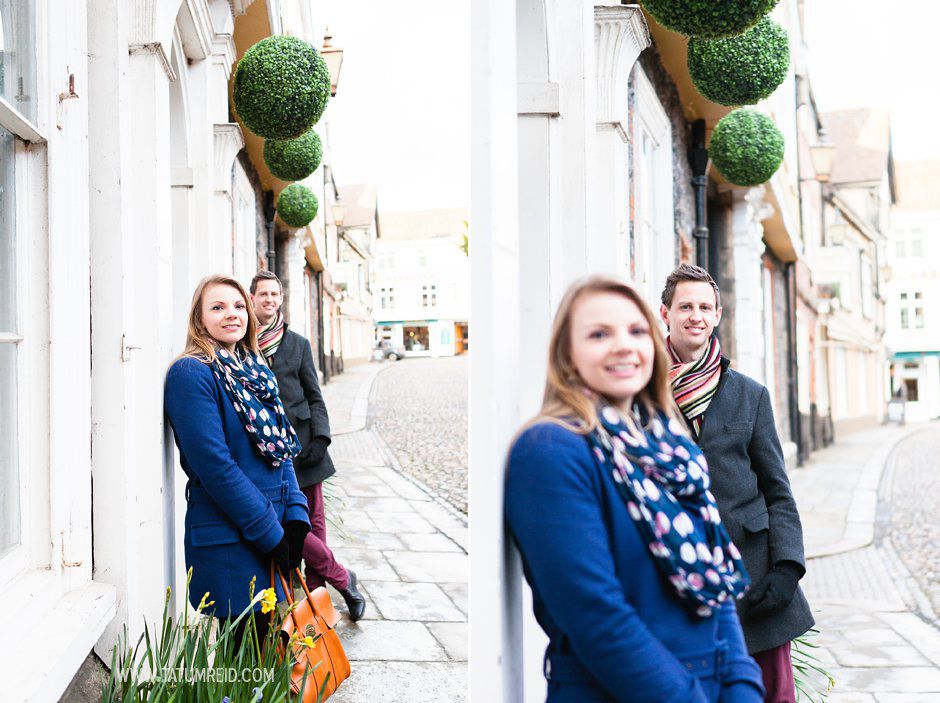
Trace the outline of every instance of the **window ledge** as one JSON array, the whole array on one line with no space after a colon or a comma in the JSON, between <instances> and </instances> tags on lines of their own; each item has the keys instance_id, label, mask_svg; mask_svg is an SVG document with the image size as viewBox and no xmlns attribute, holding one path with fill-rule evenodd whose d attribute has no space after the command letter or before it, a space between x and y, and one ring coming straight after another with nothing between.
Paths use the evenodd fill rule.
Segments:
<instances>
[{"instance_id":1,"label":"window ledge","mask_svg":"<svg viewBox=\"0 0 940 703\"><path fill-rule=\"evenodd\" d=\"M60 587L59 576L48 571L30 571L0 591L0 602L7 604L0 625L0 679L16 701L58 701L116 612L116 589L114 585L92 582L58 596Z\"/></svg>"}]
</instances>

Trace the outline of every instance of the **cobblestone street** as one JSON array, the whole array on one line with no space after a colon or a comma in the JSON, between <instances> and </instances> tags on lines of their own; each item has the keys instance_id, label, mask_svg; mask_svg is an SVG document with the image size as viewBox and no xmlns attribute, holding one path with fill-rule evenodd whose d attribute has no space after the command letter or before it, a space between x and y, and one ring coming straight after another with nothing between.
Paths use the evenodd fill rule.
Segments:
<instances>
[{"instance_id":1,"label":"cobblestone street","mask_svg":"<svg viewBox=\"0 0 940 703\"><path fill-rule=\"evenodd\" d=\"M467 354L456 357L432 358L409 358L390 364L377 376L370 399L370 421L390 448L404 472L424 483L435 493L463 514L467 514L468 449L467 445L468 359Z\"/></svg>"},{"instance_id":2,"label":"cobblestone street","mask_svg":"<svg viewBox=\"0 0 940 703\"><path fill-rule=\"evenodd\" d=\"M893 454L886 470L876 526L876 536L887 539L920 588L929 603L919 614L923 617L934 619L940 617L940 527L940 474L938 460L940 456L940 434L935 429L921 431L902 441Z\"/></svg>"},{"instance_id":3,"label":"cobblestone street","mask_svg":"<svg viewBox=\"0 0 940 703\"><path fill-rule=\"evenodd\" d=\"M837 681L828 703L927 703L940 701L940 634L931 600L937 593L936 575L940 552L935 541L940 479L936 474L937 426L881 427L842 438L833 446L817 452L806 466L793 473L792 482L804 525L808 562L803 584L817 619L819 658Z\"/></svg>"}]
</instances>

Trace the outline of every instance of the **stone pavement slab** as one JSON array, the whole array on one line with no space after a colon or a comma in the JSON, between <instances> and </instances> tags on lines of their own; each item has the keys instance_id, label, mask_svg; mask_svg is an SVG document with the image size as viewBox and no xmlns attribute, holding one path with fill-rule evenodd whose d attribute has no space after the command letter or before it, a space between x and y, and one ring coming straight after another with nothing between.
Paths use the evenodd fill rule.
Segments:
<instances>
[{"instance_id":1,"label":"stone pavement slab","mask_svg":"<svg viewBox=\"0 0 940 703\"><path fill-rule=\"evenodd\" d=\"M467 622L436 622L427 624L428 628L445 649L452 659L466 661L468 657L468 627Z\"/></svg>"},{"instance_id":2,"label":"stone pavement slab","mask_svg":"<svg viewBox=\"0 0 940 703\"><path fill-rule=\"evenodd\" d=\"M336 628L350 660L413 661L440 661L449 659L445 651L423 622L376 620L363 620L353 623L345 620Z\"/></svg>"},{"instance_id":3,"label":"stone pavement slab","mask_svg":"<svg viewBox=\"0 0 940 703\"><path fill-rule=\"evenodd\" d=\"M403 580L418 582L455 582L468 580L469 561L466 554L447 552L424 552L394 551L390 550L383 553Z\"/></svg>"},{"instance_id":4,"label":"stone pavement slab","mask_svg":"<svg viewBox=\"0 0 940 703\"><path fill-rule=\"evenodd\" d=\"M332 703L457 703L467 700L466 683L468 675L466 662L412 662L390 661L357 661L353 674L330 699Z\"/></svg>"},{"instance_id":5,"label":"stone pavement slab","mask_svg":"<svg viewBox=\"0 0 940 703\"><path fill-rule=\"evenodd\" d=\"M458 608L466 615L468 614L468 589L466 581L457 583L443 583L439 584L443 590L447 593Z\"/></svg>"},{"instance_id":6,"label":"stone pavement slab","mask_svg":"<svg viewBox=\"0 0 940 703\"><path fill-rule=\"evenodd\" d=\"M330 378L329 382L321 384L321 391L328 409L333 437L365 429L367 419L369 394L376 376L391 366L391 362L364 362L346 366L343 373Z\"/></svg>"},{"instance_id":7,"label":"stone pavement slab","mask_svg":"<svg viewBox=\"0 0 940 703\"><path fill-rule=\"evenodd\" d=\"M464 613L459 610L449 596L436 583L417 583L381 581L371 581L369 585L369 592L384 618L390 620L418 620L431 623L448 622L462 622L466 620Z\"/></svg>"}]
</instances>

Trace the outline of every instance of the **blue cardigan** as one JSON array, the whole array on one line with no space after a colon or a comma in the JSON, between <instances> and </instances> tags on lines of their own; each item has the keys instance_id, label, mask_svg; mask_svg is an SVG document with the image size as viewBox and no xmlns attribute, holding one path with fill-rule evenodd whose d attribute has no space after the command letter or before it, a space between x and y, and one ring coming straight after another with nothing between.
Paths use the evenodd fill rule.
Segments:
<instances>
[{"instance_id":1,"label":"blue cardigan","mask_svg":"<svg viewBox=\"0 0 940 703\"><path fill-rule=\"evenodd\" d=\"M700 619L687 609L657 568L608 472L601 471L585 437L546 421L529 428L516 441L510 454L505 507L508 525L522 555L525 575L533 591L535 617L550 639L545 664L550 703L761 703L763 696L760 669L746 651L735 608L729 601L712 618Z\"/></svg>"},{"instance_id":2,"label":"blue cardigan","mask_svg":"<svg viewBox=\"0 0 940 703\"><path fill-rule=\"evenodd\" d=\"M183 357L174 362L168 370L165 385L165 410L173 429L182 467L188 478L184 543L187 568L194 569L188 598L195 608L206 591L215 602L215 616L222 617L237 616L249 603L249 583L256 576L255 592L270 586L269 559L264 555L278 544L284 533L282 523L291 520L308 521L307 499L299 489L291 461L285 461L276 469L260 455L222 387L208 365L193 358ZM278 583L278 599L285 597Z\"/></svg>"}]
</instances>

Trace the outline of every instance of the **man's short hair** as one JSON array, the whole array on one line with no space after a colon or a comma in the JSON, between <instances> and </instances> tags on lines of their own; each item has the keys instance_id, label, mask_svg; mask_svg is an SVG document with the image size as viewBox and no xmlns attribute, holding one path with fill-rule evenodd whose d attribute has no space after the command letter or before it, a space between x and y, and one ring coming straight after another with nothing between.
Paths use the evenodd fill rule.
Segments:
<instances>
[{"instance_id":1,"label":"man's short hair","mask_svg":"<svg viewBox=\"0 0 940 703\"><path fill-rule=\"evenodd\" d=\"M716 300L716 308L720 306L720 291L715 281L709 273L704 269L698 266L686 263L682 263L668 276L661 297L662 304L670 309L676 288L679 283L688 281L695 282L705 282L710 284L715 294Z\"/></svg>"},{"instance_id":2,"label":"man's short hair","mask_svg":"<svg viewBox=\"0 0 940 703\"><path fill-rule=\"evenodd\" d=\"M283 285L277 276L273 272L263 269L258 271L251 281L249 291L253 295L255 294L259 280L272 280L277 282L281 292L283 292Z\"/></svg>"}]
</instances>

